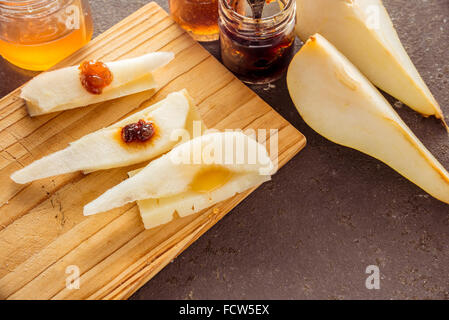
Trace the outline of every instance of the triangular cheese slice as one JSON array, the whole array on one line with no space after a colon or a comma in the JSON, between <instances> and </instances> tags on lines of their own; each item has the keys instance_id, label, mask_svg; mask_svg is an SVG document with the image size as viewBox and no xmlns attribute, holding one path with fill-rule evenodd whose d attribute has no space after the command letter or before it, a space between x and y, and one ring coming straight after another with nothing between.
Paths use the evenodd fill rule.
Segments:
<instances>
[{"instance_id":1,"label":"triangular cheese slice","mask_svg":"<svg viewBox=\"0 0 449 320\"><path fill-rule=\"evenodd\" d=\"M154 70L167 64L174 58L174 54L169 52L157 52L143 55L138 57L111 62L104 62L113 74L113 79L110 85L106 86L101 94L90 94L82 85L80 79L80 71L77 66L68 67L42 73L31 80L21 89L21 97L26 101L29 114L33 116L69 109L109 100L158 87L151 74Z\"/></svg>"},{"instance_id":2,"label":"triangular cheese slice","mask_svg":"<svg viewBox=\"0 0 449 320\"><path fill-rule=\"evenodd\" d=\"M137 200L143 200L142 215L146 227L152 227L171 220L175 211L181 216L194 213L260 184L270 179L269 171L274 167L264 146L240 132L208 133L193 139L176 147L165 155L153 161L139 172L123 182L107 191L101 196L84 207L84 214L89 215L109 210Z\"/></svg>"},{"instance_id":3,"label":"triangular cheese slice","mask_svg":"<svg viewBox=\"0 0 449 320\"><path fill-rule=\"evenodd\" d=\"M244 191L270 180L270 176L253 174L242 174L231 177L228 182L218 188L207 193L202 192L190 191L183 192L177 195L155 199L138 200L137 202L142 220L146 229L150 229L169 222L174 218L176 212L181 218L201 211ZM137 170L129 173L131 177L141 170Z\"/></svg>"},{"instance_id":4,"label":"triangular cheese slice","mask_svg":"<svg viewBox=\"0 0 449 320\"><path fill-rule=\"evenodd\" d=\"M80 170L86 172L130 165L152 159L168 151L179 142L179 135L172 136L179 130L189 132L187 120L197 117L190 99L186 90L169 94L165 99L110 126L87 135L72 143L66 148L36 161L12 174L11 178L18 183L25 183L39 179ZM156 133L149 141L141 143L137 142L125 143L121 138L121 131L123 127L129 124L138 122L140 119L154 123Z\"/></svg>"}]
</instances>

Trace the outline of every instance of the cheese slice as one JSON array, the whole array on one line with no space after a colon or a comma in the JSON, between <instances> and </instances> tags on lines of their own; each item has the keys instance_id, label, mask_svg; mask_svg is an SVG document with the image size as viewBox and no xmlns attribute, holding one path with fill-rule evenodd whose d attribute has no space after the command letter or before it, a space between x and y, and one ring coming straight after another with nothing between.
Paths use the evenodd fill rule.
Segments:
<instances>
[{"instance_id":1,"label":"cheese slice","mask_svg":"<svg viewBox=\"0 0 449 320\"><path fill-rule=\"evenodd\" d=\"M156 199L152 199L138 200L137 203L142 220L146 229L150 229L167 223L174 219L175 214L182 217L197 213L231 197L270 180L270 176L254 174L239 174L232 177L227 183L220 187L207 193L197 192L190 190L174 196L164 197ZM140 169L128 173L131 178L140 171Z\"/></svg>"},{"instance_id":2,"label":"cheese slice","mask_svg":"<svg viewBox=\"0 0 449 320\"><path fill-rule=\"evenodd\" d=\"M91 94L81 85L79 66L73 66L42 73L31 80L21 89L21 97L26 101L29 114L32 116L40 115L52 112L70 109L91 104L105 101L158 87L152 75L154 70L167 64L174 58L174 54L169 52L156 52L143 55L138 57L105 63L110 70L113 76L112 82L104 88L101 94Z\"/></svg>"},{"instance_id":3,"label":"cheese slice","mask_svg":"<svg viewBox=\"0 0 449 320\"><path fill-rule=\"evenodd\" d=\"M23 184L34 180L81 170L87 172L129 165L149 160L169 151L179 142L180 135L174 135L178 130L185 131L189 129L188 119L192 120L198 117L191 100L186 90L182 90L168 95L165 99L110 126L89 134L70 144L67 148L47 156L13 173L11 177L15 182ZM128 124L137 122L141 119L154 123L156 133L148 142L140 143L124 143L121 138L121 129Z\"/></svg>"},{"instance_id":4,"label":"cheese slice","mask_svg":"<svg viewBox=\"0 0 449 320\"><path fill-rule=\"evenodd\" d=\"M243 191L256 186L270 179L270 170L274 167L264 146L240 132L215 132L206 134L179 145L163 156L151 162L138 173L130 173L133 176L107 191L101 196L84 207L84 215L90 215L105 211L122 206L129 202L142 200L139 204L144 222L147 229L171 220L175 211L181 216L198 212Z\"/></svg>"}]
</instances>

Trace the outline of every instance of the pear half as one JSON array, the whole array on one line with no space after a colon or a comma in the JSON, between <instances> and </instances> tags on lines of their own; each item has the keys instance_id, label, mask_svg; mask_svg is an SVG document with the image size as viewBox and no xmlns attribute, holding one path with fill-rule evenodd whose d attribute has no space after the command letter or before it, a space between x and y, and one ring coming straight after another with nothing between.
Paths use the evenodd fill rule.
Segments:
<instances>
[{"instance_id":1,"label":"pear half","mask_svg":"<svg viewBox=\"0 0 449 320\"><path fill-rule=\"evenodd\" d=\"M143 55L138 57L105 63L113 75L113 79L110 85L106 86L101 94L90 94L82 85L80 79L80 71L77 66L73 66L42 73L31 80L21 89L21 97L26 101L29 114L33 116L69 109L109 100L143 91L155 88L157 85L153 78L152 73L154 70L167 64L174 58L174 54L169 52L156 52Z\"/></svg>"},{"instance_id":2,"label":"pear half","mask_svg":"<svg viewBox=\"0 0 449 320\"><path fill-rule=\"evenodd\" d=\"M101 196L84 207L84 214L89 215L105 211L122 206L130 202L139 200L139 206L146 229L168 222L172 219L175 212L182 216L193 214L231 197L252 187L257 186L270 179L269 171L273 165L264 146L240 132L215 132L206 134L179 145L163 156L153 161L137 173L132 173L130 178L107 191Z\"/></svg>"},{"instance_id":3,"label":"pear half","mask_svg":"<svg viewBox=\"0 0 449 320\"><path fill-rule=\"evenodd\" d=\"M444 117L439 105L426 85L408 55L401 42L390 18L381 0L297 0L297 20L296 31L299 37L304 41L314 34L319 33L329 41L341 52L376 86L404 103L424 116L433 116L444 121Z\"/></svg>"},{"instance_id":4,"label":"pear half","mask_svg":"<svg viewBox=\"0 0 449 320\"><path fill-rule=\"evenodd\" d=\"M44 157L13 173L11 177L15 182L23 184L34 180L71 172L80 171L90 172L98 170L130 165L152 159L172 149L179 141L179 135L173 136L179 130L189 131L192 125L187 122L196 118L196 111L186 90L182 90L168 95L165 99L110 126L89 134L70 144L67 148ZM143 143L133 142L127 144L121 140L121 131L123 127L129 124L138 122L140 119L152 122L155 128L155 135L148 141Z\"/></svg>"},{"instance_id":5,"label":"pear half","mask_svg":"<svg viewBox=\"0 0 449 320\"><path fill-rule=\"evenodd\" d=\"M355 149L374 157L385 163L434 197L449 204L449 174L417 138L380 93L361 73L354 65L329 42L320 35L316 34L310 38L293 59L289 67L287 77L288 89L294 103L305 122L317 132L335 143Z\"/></svg>"}]
</instances>

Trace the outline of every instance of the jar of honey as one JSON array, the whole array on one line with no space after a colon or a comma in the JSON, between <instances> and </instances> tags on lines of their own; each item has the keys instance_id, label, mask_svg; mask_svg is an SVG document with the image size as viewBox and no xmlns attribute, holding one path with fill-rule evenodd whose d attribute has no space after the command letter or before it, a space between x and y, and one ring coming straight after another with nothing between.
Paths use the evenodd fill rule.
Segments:
<instances>
[{"instance_id":1,"label":"jar of honey","mask_svg":"<svg viewBox=\"0 0 449 320\"><path fill-rule=\"evenodd\" d=\"M218 0L169 0L170 11L172 18L196 40L204 42L209 41L214 41L218 39Z\"/></svg>"},{"instance_id":2,"label":"jar of honey","mask_svg":"<svg viewBox=\"0 0 449 320\"><path fill-rule=\"evenodd\" d=\"M254 84L263 84L278 80L286 70L294 54L296 7L296 0L219 0L219 22L221 55L224 65L239 77L243 82Z\"/></svg>"},{"instance_id":3,"label":"jar of honey","mask_svg":"<svg viewBox=\"0 0 449 320\"><path fill-rule=\"evenodd\" d=\"M0 0L0 55L11 63L24 69L40 71L48 69L89 42L92 36L93 28L88 0L24 0L20 1L6 0Z\"/></svg>"}]
</instances>

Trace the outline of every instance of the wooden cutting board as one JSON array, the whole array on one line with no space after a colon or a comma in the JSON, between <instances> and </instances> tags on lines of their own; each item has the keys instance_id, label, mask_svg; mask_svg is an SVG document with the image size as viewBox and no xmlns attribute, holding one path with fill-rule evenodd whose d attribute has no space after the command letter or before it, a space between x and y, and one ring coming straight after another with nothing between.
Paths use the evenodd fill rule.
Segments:
<instances>
[{"instance_id":1,"label":"wooden cutting board","mask_svg":"<svg viewBox=\"0 0 449 320\"><path fill-rule=\"evenodd\" d=\"M43 156L66 147L68 143L110 124L163 98L170 92L186 88L193 97L207 126L219 129L232 128L279 128L279 166L283 165L305 146L306 141L303 135L299 132L236 78L169 18L167 13L155 3L149 3L95 39L85 47L63 61L59 66L75 65L87 59L115 60L155 51L174 51L177 57L169 65L157 71L155 76L162 89L156 93L144 92L112 101L30 119L16 89L0 101L0 298L19 299L126 299L210 228L249 194L252 190L236 196L205 211L150 230L145 230L134 203L106 213L84 218L82 212L83 206L126 178L127 172L140 166L112 169L86 175L75 173L37 181L27 185L17 185L8 178L12 172ZM80 290L66 289L66 278L74 273L66 267L76 265L80 271Z\"/></svg>"}]
</instances>

